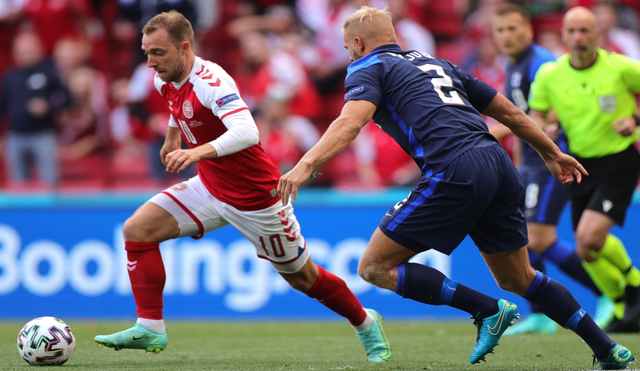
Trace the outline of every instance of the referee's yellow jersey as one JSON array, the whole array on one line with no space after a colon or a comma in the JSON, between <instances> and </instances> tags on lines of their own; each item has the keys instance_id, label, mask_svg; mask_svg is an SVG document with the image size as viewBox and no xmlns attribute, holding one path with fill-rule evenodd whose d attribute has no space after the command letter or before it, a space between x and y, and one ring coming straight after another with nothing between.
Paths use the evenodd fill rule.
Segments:
<instances>
[{"instance_id":1,"label":"referee's yellow jersey","mask_svg":"<svg viewBox=\"0 0 640 371\"><path fill-rule=\"evenodd\" d=\"M603 157L623 151L638 140L638 129L630 137L624 137L613 130L613 123L616 119L633 116L637 109L634 93L640 92L640 63L622 55L598 49L596 62L591 67L581 70L571 67L569 54L562 55L557 61L544 64L538 71L532 84L529 99L529 108L544 112L552 108L556 110L561 124L569 140L569 152L583 158Z\"/></svg>"}]
</instances>

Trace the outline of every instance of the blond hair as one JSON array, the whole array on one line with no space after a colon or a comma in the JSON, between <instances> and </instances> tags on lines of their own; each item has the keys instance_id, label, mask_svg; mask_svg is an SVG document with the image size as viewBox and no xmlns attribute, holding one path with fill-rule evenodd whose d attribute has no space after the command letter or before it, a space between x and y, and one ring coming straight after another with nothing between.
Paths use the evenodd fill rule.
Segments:
<instances>
[{"instance_id":1,"label":"blond hair","mask_svg":"<svg viewBox=\"0 0 640 371\"><path fill-rule=\"evenodd\" d=\"M170 11L161 13L155 16L147 22L142 31L143 34L147 35L156 31L156 30L161 28L166 30L170 41L179 48L180 43L184 41L189 42L193 47L194 41L194 32L191 23L180 13L174 10Z\"/></svg>"},{"instance_id":2,"label":"blond hair","mask_svg":"<svg viewBox=\"0 0 640 371\"><path fill-rule=\"evenodd\" d=\"M345 20L342 26L343 33L353 23L357 21L362 25L367 16L372 23L374 16L380 16L392 23L392 14L385 9L380 9L365 5L362 6Z\"/></svg>"}]
</instances>

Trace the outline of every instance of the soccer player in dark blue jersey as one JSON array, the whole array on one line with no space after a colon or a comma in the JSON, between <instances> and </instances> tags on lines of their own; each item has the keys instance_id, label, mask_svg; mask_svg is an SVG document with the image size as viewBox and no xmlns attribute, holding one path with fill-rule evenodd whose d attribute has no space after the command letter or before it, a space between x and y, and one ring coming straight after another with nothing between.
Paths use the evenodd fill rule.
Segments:
<instances>
[{"instance_id":1,"label":"soccer player in dark blue jersey","mask_svg":"<svg viewBox=\"0 0 640 371\"><path fill-rule=\"evenodd\" d=\"M345 85L345 104L341 113L320 140L289 173L280 178L277 190L283 202L295 201L299 185L310 177L314 168L345 149L371 119L398 142L422 170L421 181L406 199L401 201L389 210L374 233L360 261L358 272L367 281L379 287L392 290L406 298L433 305L447 305L466 311L474 317L478 332L477 341L470 358L470 363L477 363L491 352L506 329L518 315L514 304L482 294L448 278L432 267L407 262L416 254L431 248L449 255L468 234L474 240L499 286L532 301L549 317L561 325L575 332L590 346L603 369L625 368L635 358L628 349L612 341L595 323L565 287L530 267L528 258L526 221L521 205L524 188L519 174L505 151L488 131L480 112L498 120L537 149L553 175L565 185L581 180L586 171L574 158L565 154L520 110L494 89L446 61L418 51L403 51L397 44L390 13L364 5L343 23L344 44L353 61L348 70Z\"/></svg>"},{"instance_id":2,"label":"soccer player in dark blue jersey","mask_svg":"<svg viewBox=\"0 0 640 371\"><path fill-rule=\"evenodd\" d=\"M529 259L533 268L545 274L544 260L548 260L557 265L561 270L593 292L598 298L598 304L594 319L602 329L613 319L613 302L602 294L582 265L582 261L571 244L557 237L557 224L569 197L569 187L564 187L549 171L537 151L522 139L521 141L520 172L524 180L525 192L524 211L527 223L529 241L528 245ZM507 4L497 9L492 21L492 28L494 40L500 51L509 58L506 69L506 97L526 114L529 110L527 100L531 84L537 71L543 63L556 60L551 52L533 43L533 33L528 12L521 6L514 4ZM525 320L508 329L504 335L527 333L554 333L558 330L556 324L541 312L535 304L531 304L531 315ZM556 142L563 152L567 152L567 142L565 134L561 131ZM558 129L557 123L553 128Z\"/></svg>"}]
</instances>

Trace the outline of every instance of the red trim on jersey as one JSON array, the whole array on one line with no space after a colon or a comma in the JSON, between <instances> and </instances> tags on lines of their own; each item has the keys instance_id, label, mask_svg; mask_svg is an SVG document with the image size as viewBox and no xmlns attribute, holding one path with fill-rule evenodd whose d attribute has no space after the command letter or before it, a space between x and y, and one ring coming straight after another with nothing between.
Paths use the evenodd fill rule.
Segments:
<instances>
[{"instance_id":1,"label":"red trim on jersey","mask_svg":"<svg viewBox=\"0 0 640 371\"><path fill-rule=\"evenodd\" d=\"M245 110L247 110L250 108L244 107L242 108L240 108L227 113L220 117L220 120L222 120L229 115Z\"/></svg>"},{"instance_id":2,"label":"red trim on jersey","mask_svg":"<svg viewBox=\"0 0 640 371\"><path fill-rule=\"evenodd\" d=\"M280 262L272 260L269 258L268 257L257 254L257 257L263 259L267 260L272 263L274 264L283 265L289 264L297 260L300 256L298 256L290 260L284 262ZM304 249L306 249L306 240L303 248Z\"/></svg>"},{"instance_id":3,"label":"red trim on jersey","mask_svg":"<svg viewBox=\"0 0 640 371\"><path fill-rule=\"evenodd\" d=\"M199 219L183 204L173 195L165 191L161 192L161 193L166 195L168 196L174 201L192 218L197 225L199 229L200 233L198 236L192 236L192 238L197 239L199 239L203 237L205 233L203 225Z\"/></svg>"}]
</instances>

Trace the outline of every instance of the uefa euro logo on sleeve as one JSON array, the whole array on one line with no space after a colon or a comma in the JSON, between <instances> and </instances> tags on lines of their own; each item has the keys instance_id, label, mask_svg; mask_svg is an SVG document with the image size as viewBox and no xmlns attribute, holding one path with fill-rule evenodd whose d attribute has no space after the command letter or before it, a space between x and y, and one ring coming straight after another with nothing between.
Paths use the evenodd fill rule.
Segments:
<instances>
[{"instance_id":1,"label":"uefa euro logo on sleeve","mask_svg":"<svg viewBox=\"0 0 640 371\"><path fill-rule=\"evenodd\" d=\"M598 104L601 110L606 113L609 114L613 113L616 109L617 107L617 103L616 96L613 94L610 95L600 96L597 97Z\"/></svg>"}]
</instances>

